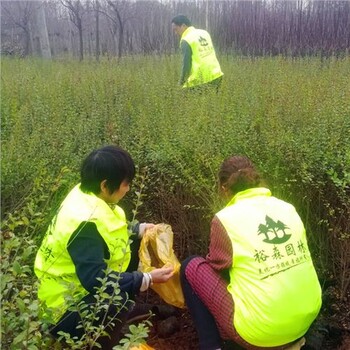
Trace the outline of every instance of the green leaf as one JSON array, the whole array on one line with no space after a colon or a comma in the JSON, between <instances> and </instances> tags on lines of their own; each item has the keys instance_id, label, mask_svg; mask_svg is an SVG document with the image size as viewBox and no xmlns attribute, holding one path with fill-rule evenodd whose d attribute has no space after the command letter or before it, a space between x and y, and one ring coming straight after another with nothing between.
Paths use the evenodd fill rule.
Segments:
<instances>
[{"instance_id":1,"label":"green leaf","mask_svg":"<svg viewBox=\"0 0 350 350\"><path fill-rule=\"evenodd\" d=\"M22 270L22 268L18 261L16 260L15 260L12 267L14 272L18 275L21 274Z\"/></svg>"},{"instance_id":2,"label":"green leaf","mask_svg":"<svg viewBox=\"0 0 350 350\"><path fill-rule=\"evenodd\" d=\"M21 344L25 339L27 334L27 330L25 330L21 332L14 338L13 343L13 345ZM22 346L18 347L21 348L22 348Z\"/></svg>"},{"instance_id":3,"label":"green leaf","mask_svg":"<svg viewBox=\"0 0 350 350\"><path fill-rule=\"evenodd\" d=\"M16 299L17 305L19 309L22 314L26 311L26 306L23 300L19 298Z\"/></svg>"}]
</instances>

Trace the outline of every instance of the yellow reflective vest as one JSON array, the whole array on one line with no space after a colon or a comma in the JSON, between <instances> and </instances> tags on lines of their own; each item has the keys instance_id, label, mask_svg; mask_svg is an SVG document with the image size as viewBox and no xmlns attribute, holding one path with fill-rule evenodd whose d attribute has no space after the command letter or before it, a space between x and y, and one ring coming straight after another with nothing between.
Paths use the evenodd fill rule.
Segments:
<instances>
[{"instance_id":1,"label":"yellow reflective vest","mask_svg":"<svg viewBox=\"0 0 350 350\"><path fill-rule=\"evenodd\" d=\"M230 281L228 289L234 299L234 326L241 337L249 343L256 346L269 347L283 345L293 341L304 335L319 312L321 305L321 288L310 256L303 224L294 207L290 204L271 196L271 192L265 188L255 188L237 193L224 209L219 212L217 216L225 228L232 242L233 252L233 264L230 270Z\"/></svg>"},{"instance_id":2,"label":"yellow reflective vest","mask_svg":"<svg viewBox=\"0 0 350 350\"><path fill-rule=\"evenodd\" d=\"M57 214L53 219L47 231L36 257L34 270L39 280L38 298L49 308L54 322L57 322L69 306L65 301L66 294L78 301L88 293L80 283L75 271L75 267L67 250L67 246L72 234L82 222L91 222L95 223L100 234L108 246L110 257L106 262L109 269L119 272L124 272L130 261L130 251L126 220L124 211L118 206L112 209L108 204L92 193L85 193L80 190L80 183L67 195Z\"/></svg>"},{"instance_id":3,"label":"yellow reflective vest","mask_svg":"<svg viewBox=\"0 0 350 350\"><path fill-rule=\"evenodd\" d=\"M191 87L210 82L222 76L223 74L221 70L220 65L217 59L210 35L207 31L198 29L192 26L184 31L181 37L181 41L184 40L190 45L192 52L192 63L190 75L183 86L184 87Z\"/></svg>"}]
</instances>

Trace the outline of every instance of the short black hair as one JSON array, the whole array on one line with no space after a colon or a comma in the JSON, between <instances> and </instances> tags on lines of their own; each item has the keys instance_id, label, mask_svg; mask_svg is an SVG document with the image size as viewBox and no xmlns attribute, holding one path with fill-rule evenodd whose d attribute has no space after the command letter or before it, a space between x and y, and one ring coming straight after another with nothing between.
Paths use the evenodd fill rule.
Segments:
<instances>
[{"instance_id":1,"label":"short black hair","mask_svg":"<svg viewBox=\"0 0 350 350\"><path fill-rule=\"evenodd\" d=\"M85 159L82 164L80 172L81 178L81 190L84 192L91 192L97 195L101 192L100 184L103 180L107 180L106 185L111 194L118 189L123 181L131 182L135 176L135 167L134 162L128 152L117 146L113 145L109 145L92 151Z\"/></svg>"},{"instance_id":2,"label":"short black hair","mask_svg":"<svg viewBox=\"0 0 350 350\"><path fill-rule=\"evenodd\" d=\"M184 25L183 24L187 26L191 26L192 25L190 20L189 20L187 16L183 15L178 15L173 18L171 23L173 23L178 26Z\"/></svg>"}]
</instances>

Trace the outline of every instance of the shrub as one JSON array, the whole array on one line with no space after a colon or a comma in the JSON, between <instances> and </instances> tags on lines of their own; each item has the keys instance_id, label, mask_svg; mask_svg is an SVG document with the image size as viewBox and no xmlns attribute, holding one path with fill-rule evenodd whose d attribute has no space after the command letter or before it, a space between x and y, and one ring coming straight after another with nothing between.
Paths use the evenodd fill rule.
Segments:
<instances>
[{"instance_id":1,"label":"shrub","mask_svg":"<svg viewBox=\"0 0 350 350\"><path fill-rule=\"evenodd\" d=\"M211 216L223 205L216 198L216 173L222 160L233 153L246 154L257 164L274 194L295 204L306 226L314 261L321 279L334 279L344 297L349 288L350 274L349 226L350 190L350 105L349 58L321 60L316 58L288 59L278 57L257 59L230 57L220 58L225 76L219 94L194 94L181 90L176 86L179 58L175 56L162 57L138 57L126 58L119 64L113 61L104 61L99 64L86 62L45 62L32 60L2 59L2 181L3 235L10 238L4 240L4 295L11 305L6 304L3 311L12 315L10 319L20 323L19 312L13 298L24 290L29 296L30 304L36 309L31 268L32 259L52 208L58 205L65 191L76 182L81 159L92 149L104 144L117 143L129 151L140 168L147 168L143 204L140 214L149 220L166 222L172 225L175 233L175 246L179 257L206 252ZM22 326L6 323L5 341L10 337L14 338L25 329L28 334L36 335L29 326L31 318L24 321L22 316ZM130 219L135 194L131 193L124 203ZM70 169L63 177L60 169ZM20 284L16 276L22 276ZM25 306L29 305L23 296ZM66 182L62 186L60 178Z\"/></svg>"}]
</instances>

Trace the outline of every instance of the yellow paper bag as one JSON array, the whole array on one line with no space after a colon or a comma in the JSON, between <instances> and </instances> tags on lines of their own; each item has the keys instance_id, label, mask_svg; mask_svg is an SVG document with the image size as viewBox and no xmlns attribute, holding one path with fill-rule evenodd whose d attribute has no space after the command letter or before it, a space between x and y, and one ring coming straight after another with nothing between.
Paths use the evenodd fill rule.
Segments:
<instances>
[{"instance_id":1,"label":"yellow paper bag","mask_svg":"<svg viewBox=\"0 0 350 350\"><path fill-rule=\"evenodd\" d=\"M180 263L175 255L173 248L173 233L170 225L164 224L157 224L153 228L146 231L142 239L139 251L140 264L138 269L142 272L150 272L156 268L160 268L165 265L169 266L170 264L174 269L174 274L167 282L154 284L150 287L167 303L180 308L184 308L185 303L180 281Z\"/></svg>"}]
</instances>

